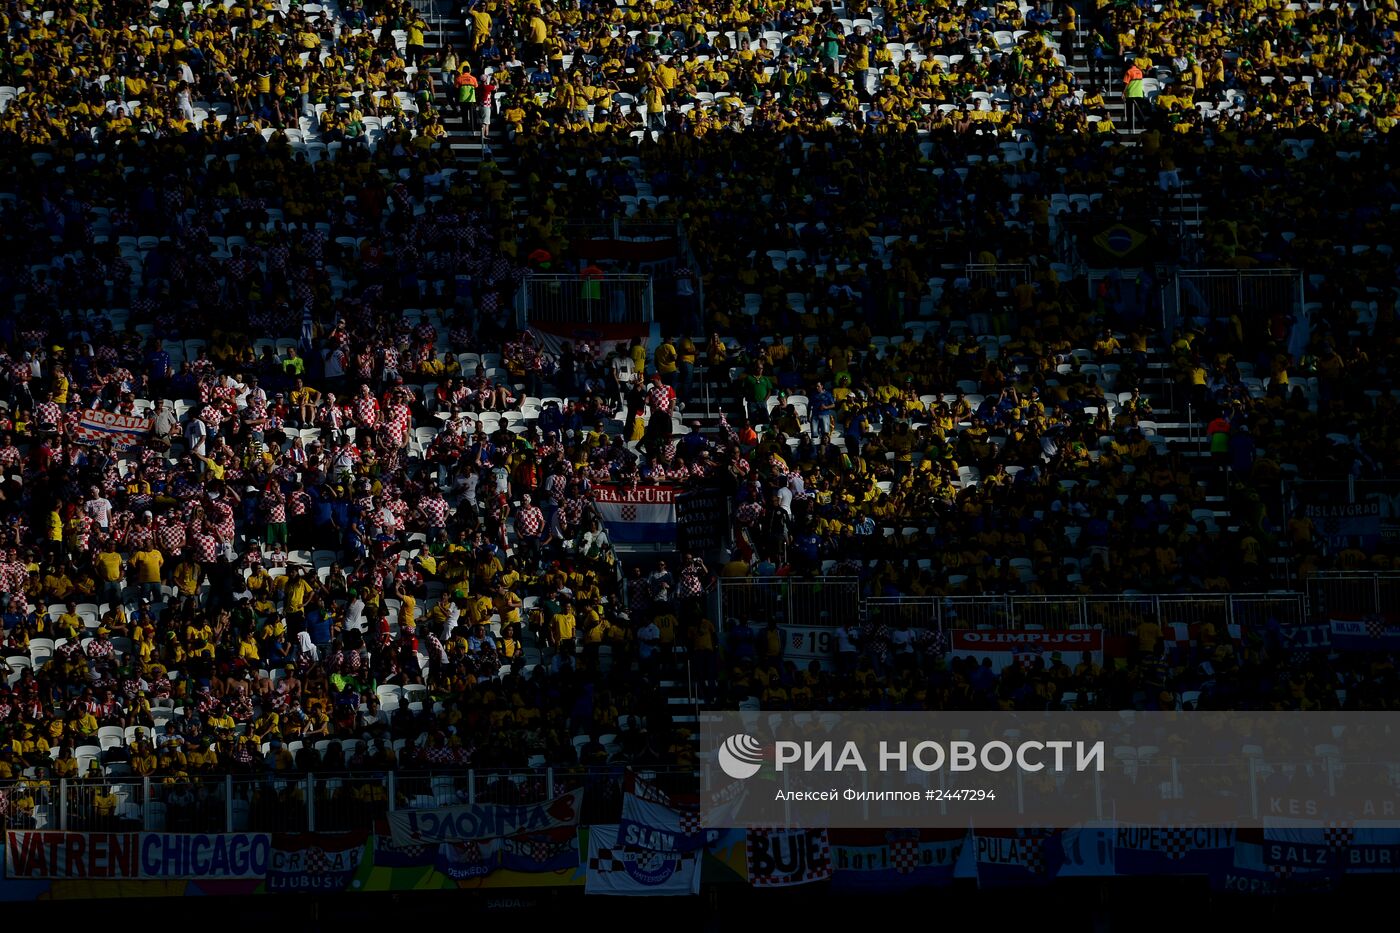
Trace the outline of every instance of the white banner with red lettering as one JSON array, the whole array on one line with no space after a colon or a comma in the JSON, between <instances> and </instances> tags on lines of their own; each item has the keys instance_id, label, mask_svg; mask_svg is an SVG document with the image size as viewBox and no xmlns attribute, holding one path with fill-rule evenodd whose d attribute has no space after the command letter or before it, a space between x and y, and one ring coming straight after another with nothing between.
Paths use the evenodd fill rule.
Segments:
<instances>
[{"instance_id":1,"label":"white banner with red lettering","mask_svg":"<svg viewBox=\"0 0 1400 933\"><path fill-rule=\"evenodd\" d=\"M999 630L956 630L951 633L950 652L957 657L972 655L979 662L990 656L994 668L1001 670L1013 664L1029 665L1035 658L1042 658L1049 665L1055 653L1059 653L1063 661L1072 668L1086 651L1091 653L1095 664L1102 665L1104 644L1102 630L1082 629L1048 631L1024 629L1003 629Z\"/></svg>"},{"instance_id":2,"label":"white banner with red lettering","mask_svg":"<svg viewBox=\"0 0 1400 933\"><path fill-rule=\"evenodd\" d=\"M634 543L665 544L674 543L676 536L676 497L681 491L679 487L666 485L644 485L596 484L591 489L594 502L600 517L606 525L609 535L614 543Z\"/></svg>"}]
</instances>

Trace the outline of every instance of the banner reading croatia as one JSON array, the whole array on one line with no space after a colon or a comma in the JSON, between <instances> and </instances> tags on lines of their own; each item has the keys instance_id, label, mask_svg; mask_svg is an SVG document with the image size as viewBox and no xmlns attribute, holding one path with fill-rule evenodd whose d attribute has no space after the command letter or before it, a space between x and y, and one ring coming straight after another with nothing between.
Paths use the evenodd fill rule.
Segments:
<instances>
[{"instance_id":1,"label":"banner reading croatia","mask_svg":"<svg viewBox=\"0 0 1400 933\"><path fill-rule=\"evenodd\" d=\"M599 515L606 525L610 538L617 543L670 543L676 539L676 496L680 493L677 486L639 486L608 484L599 484L592 487L593 499Z\"/></svg>"},{"instance_id":2,"label":"banner reading croatia","mask_svg":"<svg viewBox=\"0 0 1400 933\"><path fill-rule=\"evenodd\" d=\"M93 409L85 409L71 432L73 440L80 443L98 444L109 439L118 448L138 447L151 432L153 424L152 419Z\"/></svg>"}]
</instances>

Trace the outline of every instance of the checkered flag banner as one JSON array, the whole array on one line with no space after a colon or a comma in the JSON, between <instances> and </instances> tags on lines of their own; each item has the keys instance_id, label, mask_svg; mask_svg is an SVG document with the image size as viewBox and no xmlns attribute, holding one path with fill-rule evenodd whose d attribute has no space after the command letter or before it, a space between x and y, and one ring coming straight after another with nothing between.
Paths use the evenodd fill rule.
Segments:
<instances>
[{"instance_id":1,"label":"checkered flag banner","mask_svg":"<svg viewBox=\"0 0 1400 933\"><path fill-rule=\"evenodd\" d=\"M897 874L912 874L919 866L919 841L917 835L905 834L891 839L889 843L889 856L891 864Z\"/></svg>"},{"instance_id":2,"label":"checkered flag banner","mask_svg":"<svg viewBox=\"0 0 1400 933\"><path fill-rule=\"evenodd\" d=\"M1037 875L1042 875L1046 873L1047 868L1045 860L1045 838L1040 836L1018 838L1017 843L1018 856L1028 872Z\"/></svg>"},{"instance_id":3,"label":"checkered flag banner","mask_svg":"<svg viewBox=\"0 0 1400 933\"><path fill-rule=\"evenodd\" d=\"M596 872L625 872L626 864L613 848L602 848L594 855L589 858L589 870Z\"/></svg>"},{"instance_id":4,"label":"checkered flag banner","mask_svg":"<svg viewBox=\"0 0 1400 933\"><path fill-rule=\"evenodd\" d=\"M1177 861L1184 859L1192 847L1190 832L1184 827L1168 827L1161 833L1161 846L1163 854L1170 860Z\"/></svg>"},{"instance_id":5,"label":"checkered flag banner","mask_svg":"<svg viewBox=\"0 0 1400 933\"><path fill-rule=\"evenodd\" d=\"M1349 848L1355 843L1355 833L1353 827L1348 823L1340 821L1331 821L1323 829L1324 846L1333 851Z\"/></svg>"},{"instance_id":6,"label":"checkered flag banner","mask_svg":"<svg viewBox=\"0 0 1400 933\"><path fill-rule=\"evenodd\" d=\"M1365 619L1365 623L1368 636L1373 639L1379 639L1385 636L1387 627L1382 619L1375 617Z\"/></svg>"},{"instance_id":7,"label":"checkered flag banner","mask_svg":"<svg viewBox=\"0 0 1400 933\"><path fill-rule=\"evenodd\" d=\"M321 874L330 870L330 862L323 848L317 847L311 847L306 850L304 863L306 873L311 874Z\"/></svg>"}]
</instances>

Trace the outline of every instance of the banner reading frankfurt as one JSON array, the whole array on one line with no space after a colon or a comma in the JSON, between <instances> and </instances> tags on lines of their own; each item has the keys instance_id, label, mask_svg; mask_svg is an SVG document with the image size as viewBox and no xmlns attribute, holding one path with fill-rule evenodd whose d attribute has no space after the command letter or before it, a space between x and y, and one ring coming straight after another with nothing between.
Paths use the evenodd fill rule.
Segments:
<instances>
[{"instance_id":1,"label":"banner reading frankfurt","mask_svg":"<svg viewBox=\"0 0 1400 933\"><path fill-rule=\"evenodd\" d=\"M592 487L594 503L601 519L606 523L609 536L616 543L672 543L676 535L676 497L680 490L673 486L637 486L610 484L599 484Z\"/></svg>"},{"instance_id":2,"label":"banner reading frankfurt","mask_svg":"<svg viewBox=\"0 0 1400 933\"><path fill-rule=\"evenodd\" d=\"M75 441L86 444L97 444L110 439L118 449L139 446L152 429L151 419L86 408L82 413L78 422L73 428L71 434Z\"/></svg>"},{"instance_id":3,"label":"banner reading frankfurt","mask_svg":"<svg viewBox=\"0 0 1400 933\"><path fill-rule=\"evenodd\" d=\"M471 841L539 832L563 826L577 826L583 792L579 789L547 802L523 805L479 804L429 809L410 809L391 812L387 816L393 845L397 847Z\"/></svg>"}]
</instances>

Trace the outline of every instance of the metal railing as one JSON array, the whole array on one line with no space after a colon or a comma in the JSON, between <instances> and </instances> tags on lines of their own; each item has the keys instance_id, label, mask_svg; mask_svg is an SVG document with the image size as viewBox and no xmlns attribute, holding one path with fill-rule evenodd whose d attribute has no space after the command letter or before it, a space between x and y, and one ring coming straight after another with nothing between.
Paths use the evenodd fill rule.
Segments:
<instances>
[{"instance_id":1,"label":"metal railing","mask_svg":"<svg viewBox=\"0 0 1400 933\"><path fill-rule=\"evenodd\" d=\"M743 578L719 580L720 617L735 618L761 622L778 616L791 625L839 625L853 618L897 623L906 620L911 626L942 630L987 628L1032 628L1059 629L1097 627L1111 634L1128 634L1147 618L1164 625L1212 623L1219 627L1237 625L1260 629L1272 621L1284 626L1301 624L1309 617L1304 595L1293 593L1229 594L1022 595L861 597L855 578L829 578L823 581ZM1394 575L1395 596L1400 599L1400 575Z\"/></svg>"},{"instance_id":2,"label":"metal railing","mask_svg":"<svg viewBox=\"0 0 1400 933\"><path fill-rule=\"evenodd\" d=\"M853 577L836 577L813 580L795 580L777 577L724 578L719 581L719 595L722 618L732 617L762 624L771 619L780 619L791 623L836 625L861 614L861 597L859 581Z\"/></svg>"},{"instance_id":3,"label":"metal railing","mask_svg":"<svg viewBox=\"0 0 1400 933\"><path fill-rule=\"evenodd\" d=\"M452 772L349 772L341 774L289 774L97 779L23 780L0 783L0 829L41 829L75 831L133 831L207 833L238 832L330 832L369 829L389 811L477 804L528 804L544 802L574 790L583 789L583 822L615 823L620 815L624 766L608 766L532 769L475 769ZM673 794L692 795L698 786L696 771L686 768L659 768L642 771L644 777Z\"/></svg>"},{"instance_id":4,"label":"metal railing","mask_svg":"<svg viewBox=\"0 0 1400 933\"><path fill-rule=\"evenodd\" d=\"M524 281L518 310L521 328L531 323L616 324L650 323L653 319L653 289L651 275L610 274L584 277L577 275L532 275Z\"/></svg>"},{"instance_id":5,"label":"metal railing","mask_svg":"<svg viewBox=\"0 0 1400 933\"><path fill-rule=\"evenodd\" d=\"M970 263L965 266L965 274L972 288L989 288L999 294L1009 293L1012 289L1030 279L1030 266L1022 264L980 264Z\"/></svg>"},{"instance_id":6,"label":"metal railing","mask_svg":"<svg viewBox=\"0 0 1400 933\"><path fill-rule=\"evenodd\" d=\"M1171 295L1174 301L1173 315L1163 321L1173 329L1185 318L1213 318L1237 314L1247 324L1281 309L1300 314L1304 298L1303 273L1296 269L1180 269L1174 274Z\"/></svg>"},{"instance_id":7,"label":"metal railing","mask_svg":"<svg viewBox=\"0 0 1400 933\"><path fill-rule=\"evenodd\" d=\"M599 222L567 221L556 224L556 231L572 243L592 241L635 241L678 240L682 237L679 225L673 222L630 220L624 217L615 217L611 221Z\"/></svg>"},{"instance_id":8,"label":"metal railing","mask_svg":"<svg viewBox=\"0 0 1400 933\"><path fill-rule=\"evenodd\" d=\"M1377 571L1328 571L1311 574L1306 580L1306 589L1311 610L1316 616L1339 615L1370 615L1400 613L1400 573Z\"/></svg>"}]
</instances>

